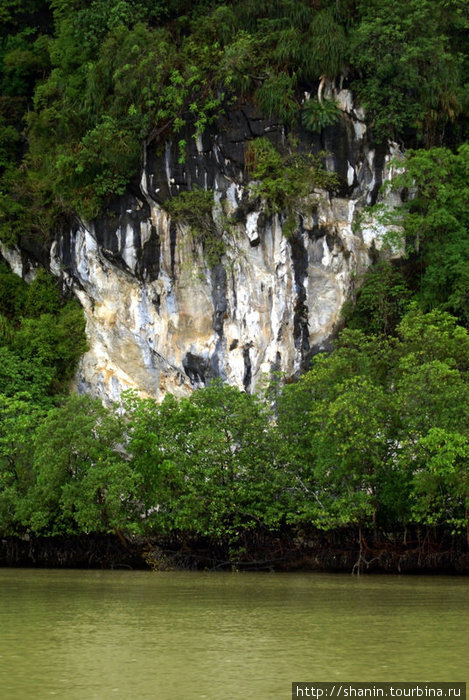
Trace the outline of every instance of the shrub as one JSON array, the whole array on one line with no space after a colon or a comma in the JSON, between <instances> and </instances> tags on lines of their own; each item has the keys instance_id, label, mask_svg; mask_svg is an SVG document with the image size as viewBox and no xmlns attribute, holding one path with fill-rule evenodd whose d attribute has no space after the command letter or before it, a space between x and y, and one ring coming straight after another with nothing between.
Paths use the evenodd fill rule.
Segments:
<instances>
[{"instance_id":1,"label":"shrub","mask_svg":"<svg viewBox=\"0 0 469 700\"><path fill-rule=\"evenodd\" d=\"M213 197L213 192L209 190L204 190L196 186L191 190L185 191L170 199L166 200L164 206L175 222L184 224L188 227L196 242L202 244L207 261L210 267L214 267L220 260L225 251L225 247L218 229L212 217Z\"/></svg>"},{"instance_id":2,"label":"shrub","mask_svg":"<svg viewBox=\"0 0 469 700\"><path fill-rule=\"evenodd\" d=\"M303 107L301 119L304 127L313 132L320 132L322 129L335 123L340 119L341 111L333 100L324 100L320 101L316 99L310 99L305 102Z\"/></svg>"},{"instance_id":3,"label":"shrub","mask_svg":"<svg viewBox=\"0 0 469 700\"><path fill-rule=\"evenodd\" d=\"M294 228L294 213L298 207L301 199L311 193L314 188L322 188L334 191L338 185L338 179L336 174L327 172L323 169L320 156L309 153L300 153L296 150L297 144L294 140L290 140L288 151L282 155L267 138L260 138L250 142L246 155L246 160L248 173L255 182L251 184L251 192L254 197L259 197L265 201L267 213L270 215L284 213L287 218L287 226L283 228L285 233L292 235Z\"/></svg>"}]
</instances>

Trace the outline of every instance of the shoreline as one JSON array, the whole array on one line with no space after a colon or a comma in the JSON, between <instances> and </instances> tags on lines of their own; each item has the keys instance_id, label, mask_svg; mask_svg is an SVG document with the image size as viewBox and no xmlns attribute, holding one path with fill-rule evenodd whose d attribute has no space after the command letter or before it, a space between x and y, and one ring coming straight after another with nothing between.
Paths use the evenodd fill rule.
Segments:
<instances>
[{"instance_id":1,"label":"shoreline","mask_svg":"<svg viewBox=\"0 0 469 700\"><path fill-rule=\"evenodd\" d=\"M361 573L469 575L469 553L459 540L448 543L425 542L404 544L379 543L365 546L346 541L329 544L319 537L317 541L292 544L290 540L269 542L262 555L259 548L230 557L225 549L216 545L208 548L206 543L188 543L163 542L155 538L125 538L121 535L73 535L67 536L24 538L8 537L0 539L0 567L35 568L150 570L159 571L240 571Z\"/></svg>"}]
</instances>

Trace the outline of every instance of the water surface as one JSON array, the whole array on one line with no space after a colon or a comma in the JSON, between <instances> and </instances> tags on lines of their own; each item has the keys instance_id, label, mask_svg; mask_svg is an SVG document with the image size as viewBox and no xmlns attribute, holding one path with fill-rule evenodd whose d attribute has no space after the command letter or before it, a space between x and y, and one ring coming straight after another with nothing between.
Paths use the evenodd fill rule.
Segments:
<instances>
[{"instance_id":1,"label":"water surface","mask_svg":"<svg viewBox=\"0 0 469 700\"><path fill-rule=\"evenodd\" d=\"M56 696L68 700L107 698L219 700L291 698L291 681L469 681L469 578L441 577L353 576L320 574L257 574L36 570L0 569L0 698L11 700L39 700Z\"/></svg>"}]
</instances>

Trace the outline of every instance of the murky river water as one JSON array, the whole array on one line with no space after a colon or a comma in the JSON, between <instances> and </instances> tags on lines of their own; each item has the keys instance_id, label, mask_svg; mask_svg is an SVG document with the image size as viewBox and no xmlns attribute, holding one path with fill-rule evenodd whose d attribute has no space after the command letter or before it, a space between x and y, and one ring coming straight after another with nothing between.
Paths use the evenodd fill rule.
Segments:
<instances>
[{"instance_id":1,"label":"murky river water","mask_svg":"<svg viewBox=\"0 0 469 700\"><path fill-rule=\"evenodd\" d=\"M219 700L291 698L291 681L469 681L469 579L444 577L400 577L311 574L230 574L68 571L4 569L0 571L0 698L7 700L39 700L56 696L65 700L107 698Z\"/></svg>"}]
</instances>

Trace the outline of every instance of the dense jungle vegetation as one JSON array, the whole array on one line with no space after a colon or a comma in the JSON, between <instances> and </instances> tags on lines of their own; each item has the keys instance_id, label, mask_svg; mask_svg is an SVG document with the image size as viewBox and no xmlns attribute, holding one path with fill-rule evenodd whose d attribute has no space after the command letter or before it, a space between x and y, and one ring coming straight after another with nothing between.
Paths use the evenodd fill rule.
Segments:
<instances>
[{"instance_id":1,"label":"dense jungle vegetation","mask_svg":"<svg viewBox=\"0 0 469 700\"><path fill-rule=\"evenodd\" d=\"M3 0L0 12L0 231L3 240L12 240L25 231L49 237L63 217L73 212L88 217L95 215L113 195L121 194L139 168L143 141L156 147L171 134L179 143L182 160L187 145L182 135L185 123L191 124L194 136L214 120L223 108L242 96L252 98L265 114L293 127L298 123L319 130L338 117L334 105L314 97L325 78L348 85L366 110L375 141L391 138L412 146L454 145L464 139L464 115L467 111L467 5L465 0L400 0L391 4L381 0L243 0L231 2L212 0L91 0ZM305 90L314 96L301 105Z\"/></svg>"},{"instance_id":2,"label":"dense jungle vegetation","mask_svg":"<svg viewBox=\"0 0 469 700\"><path fill-rule=\"evenodd\" d=\"M466 143L468 10L465 0L277 0L197 1L177 0L3 0L0 9L0 239L6 244L50 240L73 215L92 218L131 183L141 164L143 143L157 150L169 135L178 141L181 160L186 156L185 125L190 124L195 137L241 96L254 101L266 116L282 121L292 133L299 124L317 132L338 118L335 105L320 95L325 78L347 86L366 110L368 126L376 142L392 139L406 146L406 169L392 184L404 192L403 206L396 214L406 255L394 265L378 260L362 282L357 298L344 311L344 327L331 354L316 356L309 371L294 384L272 377L259 395L249 395L217 382L181 401L169 396L160 405L131 393L122 398L125 412L107 408L87 397L68 395L67 385L86 346L83 317L77 303L63 298L55 282L43 272L28 286L2 264L0 272L0 535L118 532L126 534L175 534L181 539L202 537L225 543L238 558L257 533L326 531L364 527L376 537L400 538L410 528L469 537L469 147ZM271 210L288 209L288 190L276 189Z\"/></svg>"}]
</instances>

